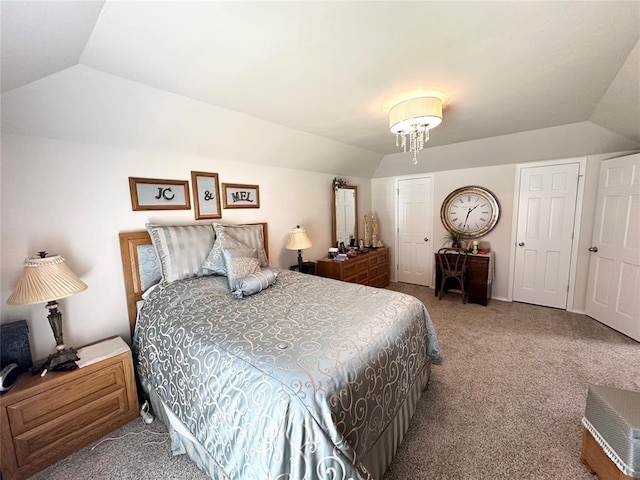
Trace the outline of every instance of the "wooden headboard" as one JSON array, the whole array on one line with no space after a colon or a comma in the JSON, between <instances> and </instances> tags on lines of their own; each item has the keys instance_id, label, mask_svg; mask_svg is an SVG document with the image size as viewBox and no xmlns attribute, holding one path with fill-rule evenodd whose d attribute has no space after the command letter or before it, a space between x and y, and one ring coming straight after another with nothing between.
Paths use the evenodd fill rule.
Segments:
<instances>
[{"instance_id":1,"label":"wooden headboard","mask_svg":"<svg viewBox=\"0 0 640 480\"><path fill-rule=\"evenodd\" d=\"M121 232L119 235L121 254L121 258L124 278L127 308L131 335L133 336L137 315L137 304L142 298L143 291L141 285L140 270L138 260L137 248L141 245L147 245L152 243L149 232L145 231ZM269 258L268 243L268 224L260 222L263 227L264 245L267 256Z\"/></svg>"}]
</instances>

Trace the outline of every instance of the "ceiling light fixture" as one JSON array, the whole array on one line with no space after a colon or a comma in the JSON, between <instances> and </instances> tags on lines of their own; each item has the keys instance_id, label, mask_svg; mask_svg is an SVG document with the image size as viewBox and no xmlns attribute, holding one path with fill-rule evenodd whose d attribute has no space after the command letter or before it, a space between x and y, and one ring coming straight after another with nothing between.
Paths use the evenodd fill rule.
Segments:
<instances>
[{"instance_id":1,"label":"ceiling light fixture","mask_svg":"<svg viewBox=\"0 0 640 480\"><path fill-rule=\"evenodd\" d=\"M401 147L405 153L408 145L409 151L413 153L413 165L417 164L417 153L424 148L424 144L429 140L429 130L438 126L442 121L442 100L434 96L424 96L406 100L393 106L389 112L389 121L390 131L396 135L396 146Z\"/></svg>"}]
</instances>

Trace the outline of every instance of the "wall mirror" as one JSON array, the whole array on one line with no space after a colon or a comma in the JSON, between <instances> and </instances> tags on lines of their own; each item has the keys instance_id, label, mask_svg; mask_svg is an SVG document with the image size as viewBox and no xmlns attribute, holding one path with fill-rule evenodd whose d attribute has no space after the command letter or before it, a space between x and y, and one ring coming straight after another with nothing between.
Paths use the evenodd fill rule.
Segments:
<instances>
[{"instance_id":1,"label":"wall mirror","mask_svg":"<svg viewBox=\"0 0 640 480\"><path fill-rule=\"evenodd\" d=\"M332 230L332 245L335 246L344 241L344 246L349 246L352 238L357 246L358 232L357 191L357 186L348 185L342 180L334 179L333 186L333 190L332 217L333 221Z\"/></svg>"}]
</instances>

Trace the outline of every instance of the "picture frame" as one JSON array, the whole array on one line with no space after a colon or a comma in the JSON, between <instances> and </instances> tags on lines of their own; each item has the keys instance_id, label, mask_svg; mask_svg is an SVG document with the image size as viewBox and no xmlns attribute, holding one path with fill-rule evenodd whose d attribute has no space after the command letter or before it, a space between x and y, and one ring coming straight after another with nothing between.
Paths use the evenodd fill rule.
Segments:
<instances>
[{"instance_id":1,"label":"picture frame","mask_svg":"<svg viewBox=\"0 0 640 480\"><path fill-rule=\"evenodd\" d=\"M219 191L220 193L218 174L205 172L191 171L191 178L194 202L194 212L196 220L203 219L219 219L222 217Z\"/></svg>"},{"instance_id":2,"label":"picture frame","mask_svg":"<svg viewBox=\"0 0 640 480\"><path fill-rule=\"evenodd\" d=\"M259 186L257 185L222 183L224 209L241 208L260 208Z\"/></svg>"},{"instance_id":3,"label":"picture frame","mask_svg":"<svg viewBox=\"0 0 640 480\"><path fill-rule=\"evenodd\" d=\"M133 211L162 210L191 210L188 180L173 180L133 177L129 177L129 183L132 207Z\"/></svg>"}]
</instances>

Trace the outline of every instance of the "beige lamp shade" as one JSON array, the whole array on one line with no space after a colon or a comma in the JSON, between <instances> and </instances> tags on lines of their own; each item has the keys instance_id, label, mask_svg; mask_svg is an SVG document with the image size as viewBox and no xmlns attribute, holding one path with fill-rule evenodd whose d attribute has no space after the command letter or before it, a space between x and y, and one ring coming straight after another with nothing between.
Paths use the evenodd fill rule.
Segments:
<instances>
[{"instance_id":1,"label":"beige lamp shade","mask_svg":"<svg viewBox=\"0 0 640 480\"><path fill-rule=\"evenodd\" d=\"M307 236L305 229L300 227L295 227L297 228L292 229L291 235L285 248L291 250L301 250L309 248L313 245Z\"/></svg>"},{"instance_id":2,"label":"beige lamp shade","mask_svg":"<svg viewBox=\"0 0 640 480\"><path fill-rule=\"evenodd\" d=\"M65 263L61 255L55 255L42 258L38 257L30 258L25 260L23 272L13 292L7 301L8 304L22 305L49 302L67 297L87 289L87 285L74 274Z\"/></svg>"},{"instance_id":3,"label":"beige lamp shade","mask_svg":"<svg viewBox=\"0 0 640 480\"><path fill-rule=\"evenodd\" d=\"M389 126L392 133L397 134L403 132L410 132L415 125L429 130L438 126L442 121L442 99L435 97L419 97L407 100L392 107L389 113Z\"/></svg>"}]
</instances>

